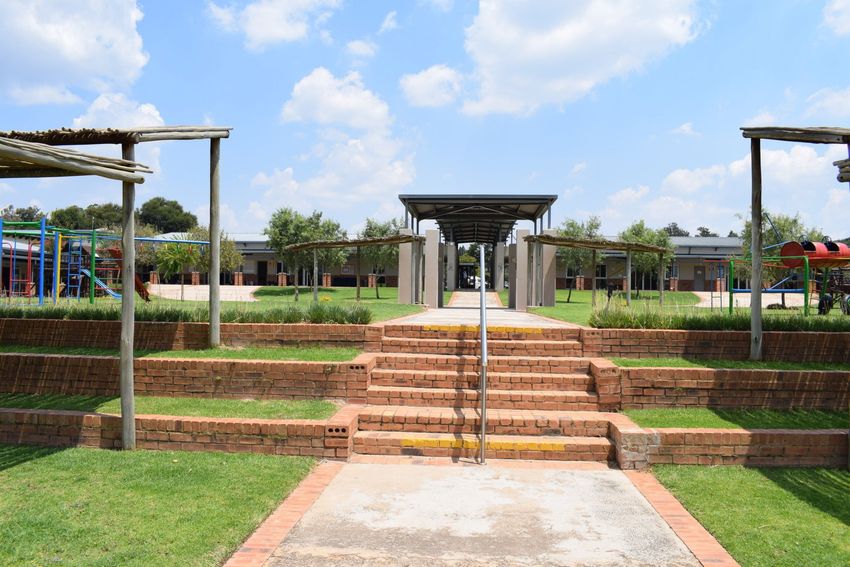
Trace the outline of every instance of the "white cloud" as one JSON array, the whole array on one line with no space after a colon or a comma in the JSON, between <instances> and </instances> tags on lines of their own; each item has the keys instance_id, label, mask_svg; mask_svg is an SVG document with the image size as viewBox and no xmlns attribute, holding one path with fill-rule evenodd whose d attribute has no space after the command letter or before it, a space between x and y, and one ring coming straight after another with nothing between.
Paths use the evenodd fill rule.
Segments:
<instances>
[{"instance_id":1,"label":"white cloud","mask_svg":"<svg viewBox=\"0 0 850 567\"><path fill-rule=\"evenodd\" d=\"M742 126L748 127L775 125L777 119L775 115L768 111L764 110L745 120Z\"/></svg>"},{"instance_id":2,"label":"white cloud","mask_svg":"<svg viewBox=\"0 0 850 567\"><path fill-rule=\"evenodd\" d=\"M571 169L571 175L577 175L582 172L587 168L588 163L583 161L581 162L576 162Z\"/></svg>"},{"instance_id":3,"label":"white cloud","mask_svg":"<svg viewBox=\"0 0 850 567\"><path fill-rule=\"evenodd\" d=\"M850 34L850 0L830 0L824 8L823 15L823 23L833 31L837 35L841 36Z\"/></svg>"},{"instance_id":4,"label":"white cloud","mask_svg":"<svg viewBox=\"0 0 850 567\"><path fill-rule=\"evenodd\" d=\"M727 169L724 165L715 165L706 168L686 169L677 169L668 174L662 183L662 190L667 192L684 193L694 193L703 188L708 187L722 185L726 175Z\"/></svg>"},{"instance_id":5,"label":"white cloud","mask_svg":"<svg viewBox=\"0 0 850 567\"><path fill-rule=\"evenodd\" d=\"M435 65L418 73L403 75L400 80L400 86L409 104L419 107L436 107L451 104L460 95L463 78L459 72L445 65Z\"/></svg>"},{"instance_id":6,"label":"white cloud","mask_svg":"<svg viewBox=\"0 0 850 567\"><path fill-rule=\"evenodd\" d=\"M251 222L264 222L276 208L286 206L308 211L317 208L330 212L341 211L350 214L353 208L361 208L366 204L384 210L395 210L392 203L400 190L412 183L415 173L412 153L406 151L406 143L392 135L392 117L386 102L365 87L359 74L353 72L338 79L326 69L319 67L294 85L289 101L283 105L282 117L285 122L296 122L315 126L319 143L313 145L304 161L317 163L314 173L305 177L298 176L292 166L256 174L252 180L252 186L263 191L261 198L248 204Z\"/></svg>"},{"instance_id":7,"label":"white cloud","mask_svg":"<svg viewBox=\"0 0 850 567\"><path fill-rule=\"evenodd\" d=\"M439 11L444 12L448 12L452 10L454 4L454 0L419 0L419 3L427 5Z\"/></svg>"},{"instance_id":8,"label":"white cloud","mask_svg":"<svg viewBox=\"0 0 850 567\"><path fill-rule=\"evenodd\" d=\"M606 0L579 0L541 4L529 9L526 3L515 0L482 0L475 21L466 30L466 49L476 64L475 76L479 83L478 98L465 101L464 111L470 114L505 113L528 114L545 104L561 105L574 101L588 94L597 86L617 77L623 77L640 70L648 63L693 40L701 30L693 0L648 0L644 2L610 2Z\"/></svg>"},{"instance_id":9,"label":"white cloud","mask_svg":"<svg viewBox=\"0 0 850 567\"><path fill-rule=\"evenodd\" d=\"M675 128L669 131L674 134L687 136L694 137L698 137L702 135L699 132L695 131L691 122L686 122Z\"/></svg>"},{"instance_id":10,"label":"white cloud","mask_svg":"<svg viewBox=\"0 0 850 567\"><path fill-rule=\"evenodd\" d=\"M346 50L352 56L358 58L370 58L375 56L378 50L378 45L369 40L362 39L360 40L354 40L347 43Z\"/></svg>"},{"instance_id":11,"label":"white cloud","mask_svg":"<svg viewBox=\"0 0 850 567\"><path fill-rule=\"evenodd\" d=\"M826 88L820 89L808 97L806 101L808 105L805 116L809 117L816 116L830 118L845 118L850 116L850 87L840 90Z\"/></svg>"},{"instance_id":12,"label":"white cloud","mask_svg":"<svg viewBox=\"0 0 850 567\"><path fill-rule=\"evenodd\" d=\"M648 186L642 185L634 188L630 187L625 188L609 196L608 199L609 205L616 206L630 205L638 202L648 194L650 190Z\"/></svg>"},{"instance_id":13,"label":"white cloud","mask_svg":"<svg viewBox=\"0 0 850 567\"><path fill-rule=\"evenodd\" d=\"M0 76L0 89L14 102L20 104L65 104L81 100L74 90L101 92L129 87L137 78L148 61L137 26L143 15L135 0L117 0L106 2L94 0L80 0L74 3L59 1L21 1L4 3L3 16L0 20L0 57L3 61L3 72Z\"/></svg>"},{"instance_id":14,"label":"white cloud","mask_svg":"<svg viewBox=\"0 0 850 567\"><path fill-rule=\"evenodd\" d=\"M378 34L382 34L389 31L397 29L399 26L397 20L397 12L394 10L387 13L379 29Z\"/></svg>"},{"instance_id":15,"label":"white cloud","mask_svg":"<svg viewBox=\"0 0 850 567\"><path fill-rule=\"evenodd\" d=\"M245 36L245 44L248 49L260 51L274 44L298 41L306 38L309 34L312 25L321 25L326 22L333 10L340 5L340 0L256 0L240 9L230 6L223 6L210 1L207 5L207 13L211 20L221 29L227 32L242 32Z\"/></svg>"}]
</instances>

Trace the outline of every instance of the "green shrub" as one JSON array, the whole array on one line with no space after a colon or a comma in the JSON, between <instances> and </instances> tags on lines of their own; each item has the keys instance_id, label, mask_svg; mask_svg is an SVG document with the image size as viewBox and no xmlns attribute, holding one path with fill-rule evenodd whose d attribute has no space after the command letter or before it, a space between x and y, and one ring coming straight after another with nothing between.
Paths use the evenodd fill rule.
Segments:
<instances>
[{"instance_id":1,"label":"green shrub","mask_svg":"<svg viewBox=\"0 0 850 567\"><path fill-rule=\"evenodd\" d=\"M365 325L371 323L373 316L372 311L363 305L355 305L349 309L347 322L351 324L358 324Z\"/></svg>"},{"instance_id":2,"label":"green shrub","mask_svg":"<svg viewBox=\"0 0 850 567\"><path fill-rule=\"evenodd\" d=\"M287 324L301 323L305 320L305 316L304 312L300 308L293 306L287 306L281 310L281 317L280 322Z\"/></svg>"}]
</instances>

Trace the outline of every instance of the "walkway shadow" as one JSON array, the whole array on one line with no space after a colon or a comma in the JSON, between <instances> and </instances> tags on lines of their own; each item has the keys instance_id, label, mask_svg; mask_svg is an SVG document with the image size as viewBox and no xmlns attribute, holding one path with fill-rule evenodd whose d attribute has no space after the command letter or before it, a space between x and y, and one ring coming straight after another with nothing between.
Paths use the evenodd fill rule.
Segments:
<instances>
[{"instance_id":1,"label":"walkway shadow","mask_svg":"<svg viewBox=\"0 0 850 567\"><path fill-rule=\"evenodd\" d=\"M1 471L41 458L46 457L55 453L65 450L65 448L17 445L4 445L0 444L0 471Z\"/></svg>"},{"instance_id":2,"label":"walkway shadow","mask_svg":"<svg viewBox=\"0 0 850 567\"><path fill-rule=\"evenodd\" d=\"M777 485L808 504L850 526L850 471L845 470L817 468L811 469L777 469L759 468L758 472Z\"/></svg>"},{"instance_id":3,"label":"walkway shadow","mask_svg":"<svg viewBox=\"0 0 850 567\"><path fill-rule=\"evenodd\" d=\"M118 396L95 396L75 395L19 393L15 394L0 394L0 407L6 408L25 409L60 410L94 412L103 404L118 398Z\"/></svg>"}]
</instances>

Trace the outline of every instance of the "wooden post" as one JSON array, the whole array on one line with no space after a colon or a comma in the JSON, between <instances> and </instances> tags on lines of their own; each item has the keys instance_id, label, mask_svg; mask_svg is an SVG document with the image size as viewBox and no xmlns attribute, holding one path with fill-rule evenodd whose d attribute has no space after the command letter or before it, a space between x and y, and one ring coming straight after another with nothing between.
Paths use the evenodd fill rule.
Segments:
<instances>
[{"instance_id":1,"label":"wooden post","mask_svg":"<svg viewBox=\"0 0 850 567\"><path fill-rule=\"evenodd\" d=\"M134 183L124 181L122 185L122 280L121 307L120 358L120 398L122 429L122 448L128 451L136 448L136 440L133 363L134 329L135 320L134 311L135 250L134 245L135 232L134 221L134 207L135 187ZM135 162L135 144L125 142L122 146L122 159ZM92 256L94 256L94 241L92 247ZM92 279L96 275L92 271Z\"/></svg>"},{"instance_id":2,"label":"wooden post","mask_svg":"<svg viewBox=\"0 0 850 567\"><path fill-rule=\"evenodd\" d=\"M762 309L761 305L762 285L762 236L761 232L762 220L762 184L760 138L751 138L751 166L752 172L751 207L751 246L752 268L751 297L751 337L750 360L762 360Z\"/></svg>"},{"instance_id":3,"label":"wooden post","mask_svg":"<svg viewBox=\"0 0 850 567\"><path fill-rule=\"evenodd\" d=\"M355 267L356 277L356 301L359 302L361 295L360 270L360 247L356 247Z\"/></svg>"},{"instance_id":4,"label":"wooden post","mask_svg":"<svg viewBox=\"0 0 850 567\"><path fill-rule=\"evenodd\" d=\"M220 229L220 212L219 208L220 190L220 174L219 170L220 154L220 138L211 138L210 144L210 214L209 235L210 241L209 248L210 258L208 279L209 283L209 347L214 348L220 346L220 251L221 246Z\"/></svg>"},{"instance_id":5,"label":"wooden post","mask_svg":"<svg viewBox=\"0 0 850 567\"><path fill-rule=\"evenodd\" d=\"M314 248L313 253L313 302L317 303L318 301L318 250Z\"/></svg>"},{"instance_id":6,"label":"wooden post","mask_svg":"<svg viewBox=\"0 0 850 567\"><path fill-rule=\"evenodd\" d=\"M592 307L595 308L597 304L596 281L597 255L597 250L593 248L592 253L592 273L591 280L592 302Z\"/></svg>"},{"instance_id":7,"label":"wooden post","mask_svg":"<svg viewBox=\"0 0 850 567\"><path fill-rule=\"evenodd\" d=\"M664 283L665 268L664 261L664 254L659 252L659 262L658 281L659 301L659 305L663 307Z\"/></svg>"},{"instance_id":8,"label":"wooden post","mask_svg":"<svg viewBox=\"0 0 850 567\"><path fill-rule=\"evenodd\" d=\"M625 283L626 301L628 306L631 306L631 272L632 274L631 265L631 250L626 250L626 274Z\"/></svg>"}]
</instances>

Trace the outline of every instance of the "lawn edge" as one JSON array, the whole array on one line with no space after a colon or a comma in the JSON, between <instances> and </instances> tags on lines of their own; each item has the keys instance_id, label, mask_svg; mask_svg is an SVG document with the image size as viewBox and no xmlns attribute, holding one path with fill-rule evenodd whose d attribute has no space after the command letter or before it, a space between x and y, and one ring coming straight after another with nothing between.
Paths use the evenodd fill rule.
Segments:
<instances>
[{"instance_id":1,"label":"lawn edge","mask_svg":"<svg viewBox=\"0 0 850 567\"><path fill-rule=\"evenodd\" d=\"M322 461L309 474L259 526L224 563L222 567L261 567L267 561L343 467L345 463L337 461Z\"/></svg>"},{"instance_id":2,"label":"lawn edge","mask_svg":"<svg viewBox=\"0 0 850 567\"><path fill-rule=\"evenodd\" d=\"M657 480L651 472L637 471L622 471L626 476L673 531L703 566L722 567L740 566L738 562L729 554L710 532L703 527L672 494Z\"/></svg>"}]
</instances>

